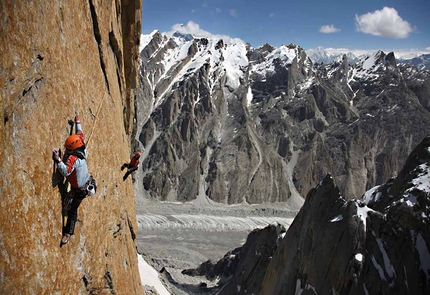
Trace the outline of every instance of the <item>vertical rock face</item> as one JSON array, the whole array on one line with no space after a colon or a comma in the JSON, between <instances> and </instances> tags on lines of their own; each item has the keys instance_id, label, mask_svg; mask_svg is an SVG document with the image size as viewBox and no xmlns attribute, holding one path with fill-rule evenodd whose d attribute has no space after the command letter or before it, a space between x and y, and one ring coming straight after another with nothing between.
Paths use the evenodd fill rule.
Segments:
<instances>
[{"instance_id":1,"label":"vertical rock face","mask_svg":"<svg viewBox=\"0 0 430 295\"><path fill-rule=\"evenodd\" d=\"M1 3L0 35L2 40L0 47L1 62L0 66L1 112L3 119L0 125L0 249L0 294L70 294L95 293L142 294L134 241L137 231L133 189L129 182L122 182L119 166L129 159L131 130L134 116L133 90L136 86L136 79L141 21L141 0L108 1L37 1L5 1ZM61 147L69 133L67 119L72 119L75 111L79 111L87 146L89 170L97 180L98 190L96 195L85 199L79 208L76 230L69 243L60 248L62 225L61 197L58 188L52 186L53 166L51 151L53 147Z\"/></svg>"}]
</instances>

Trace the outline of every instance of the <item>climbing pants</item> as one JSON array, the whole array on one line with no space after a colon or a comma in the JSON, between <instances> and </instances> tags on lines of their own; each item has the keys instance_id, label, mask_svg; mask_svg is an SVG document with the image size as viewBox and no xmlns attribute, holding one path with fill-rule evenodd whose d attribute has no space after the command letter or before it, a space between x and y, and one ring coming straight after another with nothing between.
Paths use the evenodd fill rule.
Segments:
<instances>
[{"instance_id":1,"label":"climbing pants","mask_svg":"<svg viewBox=\"0 0 430 295\"><path fill-rule=\"evenodd\" d=\"M138 169L138 167L133 167L127 164L125 164L122 166L128 168L127 172L126 173L123 177L124 182L126 179L130 174ZM125 166L126 165L128 166Z\"/></svg>"},{"instance_id":2,"label":"climbing pants","mask_svg":"<svg viewBox=\"0 0 430 295\"><path fill-rule=\"evenodd\" d=\"M74 232L75 224L77 220L77 214L78 208L83 199L86 197L87 193L86 189L82 190L72 189L71 193L75 195L72 198L72 203L71 201L70 207L67 211L67 216L68 214L67 222L63 233L67 233L73 236Z\"/></svg>"}]
</instances>

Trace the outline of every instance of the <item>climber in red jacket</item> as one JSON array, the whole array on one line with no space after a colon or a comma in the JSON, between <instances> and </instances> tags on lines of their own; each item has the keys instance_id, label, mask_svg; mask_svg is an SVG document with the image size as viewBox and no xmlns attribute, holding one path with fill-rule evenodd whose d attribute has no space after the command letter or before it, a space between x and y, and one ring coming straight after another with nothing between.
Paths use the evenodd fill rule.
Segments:
<instances>
[{"instance_id":1,"label":"climber in red jacket","mask_svg":"<svg viewBox=\"0 0 430 295\"><path fill-rule=\"evenodd\" d=\"M128 168L127 172L126 173L123 177L124 182L126 179L130 174L138 169L138 164L139 166L141 153L140 151L137 151L133 157L131 158L130 163L124 163L121 167L121 171L126 168Z\"/></svg>"},{"instance_id":2,"label":"climber in red jacket","mask_svg":"<svg viewBox=\"0 0 430 295\"><path fill-rule=\"evenodd\" d=\"M78 112L76 112L75 123L76 135L70 135L66 140L64 146L66 150L63 162L60 156L59 149L53 149L53 161L57 164L59 171L67 180L71 186L66 203L67 215L68 216L66 225L64 229L64 233L61 241L61 245L66 244L74 233L75 224L77 219L77 211L80 204L87 195L93 195L96 190L95 180L88 171L86 156L87 156L85 143Z\"/></svg>"}]
</instances>

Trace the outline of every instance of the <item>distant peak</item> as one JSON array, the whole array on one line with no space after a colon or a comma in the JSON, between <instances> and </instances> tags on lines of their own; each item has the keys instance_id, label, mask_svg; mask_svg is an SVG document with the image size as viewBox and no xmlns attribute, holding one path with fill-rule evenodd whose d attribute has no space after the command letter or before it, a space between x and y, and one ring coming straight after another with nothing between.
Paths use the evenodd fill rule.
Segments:
<instances>
[{"instance_id":1,"label":"distant peak","mask_svg":"<svg viewBox=\"0 0 430 295\"><path fill-rule=\"evenodd\" d=\"M267 43L263 44L263 45L258 48L260 49L274 49L274 48L271 44Z\"/></svg>"},{"instance_id":2,"label":"distant peak","mask_svg":"<svg viewBox=\"0 0 430 295\"><path fill-rule=\"evenodd\" d=\"M181 33L177 31L173 33L172 37L180 38L184 40L185 41L192 41L194 38L194 36L190 34L185 33Z\"/></svg>"},{"instance_id":3,"label":"distant peak","mask_svg":"<svg viewBox=\"0 0 430 295\"><path fill-rule=\"evenodd\" d=\"M376 58L384 58L385 56L385 55L384 51L380 50L379 50L375 52L374 55Z\"/></svg>"}]
</instances>

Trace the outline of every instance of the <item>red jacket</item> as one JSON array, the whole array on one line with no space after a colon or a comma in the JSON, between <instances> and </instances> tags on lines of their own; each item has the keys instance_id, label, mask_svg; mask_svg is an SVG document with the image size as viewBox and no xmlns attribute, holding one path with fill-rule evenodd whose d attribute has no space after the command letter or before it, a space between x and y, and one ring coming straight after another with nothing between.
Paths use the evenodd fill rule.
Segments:
<instances>
[{"instance_id":1,"label":"red jacket","mask_svg":"<svg viewBox=\"0 0 430 295\"><path fill-rule=\"evenodd\" d=\"M140 162L140 159L133 156L131 159L131 160L129 165L135 168L137 168Z\"/></svg>"}]
</instances>

